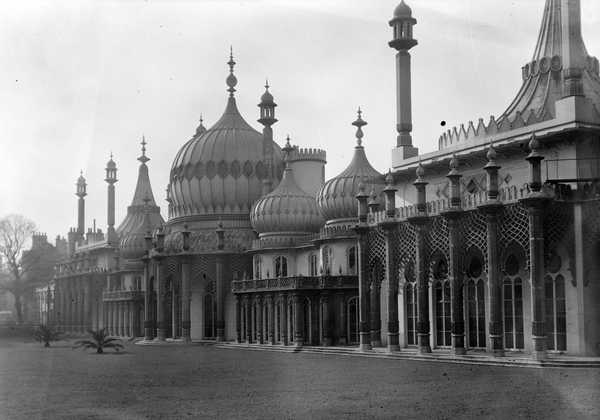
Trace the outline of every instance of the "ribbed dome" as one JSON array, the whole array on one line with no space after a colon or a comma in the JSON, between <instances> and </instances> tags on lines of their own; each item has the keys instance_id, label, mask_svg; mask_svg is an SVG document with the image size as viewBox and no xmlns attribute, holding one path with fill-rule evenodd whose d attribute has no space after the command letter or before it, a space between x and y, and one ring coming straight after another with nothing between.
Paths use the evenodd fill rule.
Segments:
<instances>
[{"instance_id":1,"label":"ribbed dome","mask_svg":"<svg viewBox=\"0 0 600 420\"><path fill-rule=\"evenodd\" d=\"M145 237L148 231L153 231L165 223L160 213L160 209L155 202L149 178L148 169L146 163L149 159L145 154L145 140L143 143L143 153L138 159L141 163L139 169L137 183L132 202L127 211L127 215L117 229L117 233L120 239L120 249L121 257L128 259L135 259L140 258L144 255L145 249Z\"/></svg>"},{"instance_id":2,"label":"ribbed dome","mask_svg":"<svg viewBox=\"0 0 600 420\"><path fill-rule=\"evenodd\" d=\"M251 212L251 220L253 228L261 235L276 233L305 233L318 232L324 221L317 207L315 198L311 196L298 187L295 181L292 169L288 167L284 172L283 177L277 188L257 201Z\"/></svg>"},{"instance_id":3,"label":"ribbed dome","mask_svg":"<svg viewBox=\"0 0 600 420\"><path fill-rule=\"evenodd\" d=\"M412 15L412 11L410 7L402 0L400 4L395 8L394 12L394 16L395 18L406 17L411 17Z\"/></svg>"},{"instance_id":4,"label":"ribbed dome","mask_svg":"<svg viewBox=\"0 0 600 420\"><path fill-rule=\"evenodd\" d=\"M186 216L233 215L248 215L252 205L262 194L262 180L268 172L263 162L263 136L249 125L239 113L234 96L230 96L223 116L209 129L198 134L184 145L176 156L171 169L169 191L171 202L171 218ZM274 168L281 168L281 151L278 145L273 142Z\"/></svg>"},{"instance_id":5,"label":"ribbed dome","mask_svg":"<svg viewBox=\"0 0 600 420\"><path fill-rule=\"evenodd\" d=\"M356 218L358 215L358 205L356 197L359 191L359 184L362 182L365 186L366 191L374 190L378 198L383 188L383 175L371 166L365 154L363 146L357 144L353 158L349 166L340 174L324 183L317 195L317 202L321 213L328 222L333 220L351 218Z\"/></svg>"}]
</instances>

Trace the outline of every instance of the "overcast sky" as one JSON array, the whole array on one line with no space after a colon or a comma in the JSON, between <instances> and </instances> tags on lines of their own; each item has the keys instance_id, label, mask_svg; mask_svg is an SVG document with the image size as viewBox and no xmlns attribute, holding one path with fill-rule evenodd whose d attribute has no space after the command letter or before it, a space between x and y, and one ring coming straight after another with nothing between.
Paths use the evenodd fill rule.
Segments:
<instances>
[{"instance_id":1,"label":"overcast sky","mask_svg":"<svg viewBox=\"0 0 600 420\"><path fill-rule=\"evenodd\" d=\"M395 144L395 84L394 51L387 46L392 34L388 22L398 0L389 0L101 1L13 1L0 3L0 214L23 213L52 238L76 225L75 181L81 168L88 181L86 226L96 217L98 226L106 229L106 186L103 171L111 150L120 171L117 186L117 225L123 218L135 188L142 133L147 137L151 180L157 201L166 217L165 193L171 162L180 146L191 137L202 113L209 128L224 110L227 95L225 83L229 46L233 45L238 80L237 95L239 108L248 122L259 130L257 104L267 76L278 106L275 136L280 143L289 132L294 144L327 149L327 179L337 174L349 163L353 150L355 109L361 105L366 122L364 144L371 163L382 172L390 166L390 150ZM435 149L444 119L450 126L502 113L521 85L521 68L532 56L545 0L410 0L417 23L414 33L420 44L412 50L414 142L424 153ZM583 35L591 55L600 55L600 0L582 0Z\"/></svg>"}]
</instances>

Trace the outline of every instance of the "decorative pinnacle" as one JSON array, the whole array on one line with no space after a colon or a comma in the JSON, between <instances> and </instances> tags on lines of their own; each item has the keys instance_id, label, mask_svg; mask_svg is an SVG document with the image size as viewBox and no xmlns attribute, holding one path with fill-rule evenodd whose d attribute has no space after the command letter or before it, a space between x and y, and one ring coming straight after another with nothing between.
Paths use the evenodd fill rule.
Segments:
<instances>
[{"instance_id":1,"label":"decorative pinnacle","mask_svg":"<svg viewBox=\"0 0 600 420\"><path fill-rule=\"evenodd\" d=\"M264 86L267 92L268 92L268 90L270 87L268 80L268 78L266 78L265 86Z\"/></svg>"},{"instance_id":2,"label":"decorative pinnacle","mask_svg":"<svg viewBox=\"0 0 600 420\"><path fill-rule=\"evenodd\" d=\"M425 170L423 166L421 161L419 159L419 163L416 170L417 181L421 182L422 181L425 174Z\"/></svg>"},{"instance_id":3,"label":"decorative pinnacle","mask_svg":"<svg viewBox=\"0 0 600 420\"><path fill-rule=\"evenodd\" d=\"M147 143L145 139L145 136L143 135L141 144L142 146L141 151L142 149L142 154L138 159L143 165L151 159L146 156L146 147L145 147Z\"/></svg>"},{"instance_id":4,"label":"decorative pinnacle","mask_svg":"<svg viewBox=\"0 0 600 420\"><path fill-rule=\"evenodd\" d=\"M456 155L457 154L453 154L451 160L450 158L449 167L451 171L455 171L458 170L459 165L459 161Z\"/></svg>"},{"instance_id":5,"label":"decorative pinnacle","mask_svg":"<svg viewBox=\"0 0 600 420\"><path fill-rule=\"evenodd\" d=\"M230 69L230 73L226 79L226 83L228 87L228 92L230 93L230 97L233 97L234 92L236 91L235 87L237 84L237 79L235 75L233 74L234 70L234 67L236 63L233 58L232 48L230 45L230 58L228 62L226 63L229 65Z\"/></svg>"},{"instance_id":6,"label":"decorative pinnacle","mask_svg":"<svg viewBox=\"0 0 600 420\"><path fill-rule=\"evenodd\" d=\"M529 143L529 146L531 153L537 153L538 151L537 149L539 148L540 144L535 133L532 133L532 135L531 139Z\"/></svg>"},{"instance_id":7,"label":"decorative pinnacle","mask_svg":"<svg viewBox=\"0 0 600 420\"><path fill-rule=\"evenodd\" d=\"M200 122L199 126L197 127L196 132L197 135L202 134L206 131L206 129L203 125L203 116L204 115L200 114L199 122Z\"/></svg>"},{"instance_id":8,"label":"decorative pinnacle","mask_svg":"<svg viewBox=\"0 0 600 420\"><path fill-rule=\"evenodd\" d=\"M362 129L363 126L367 125L367 122L362 119L362 112L360 108L360 106L357 111L357 119L351 124L358 128L355 135L357 139L357 146L362 146L362 139L364 136Z\"/></svg>"},{"instance_id":9,"label":"decorative pinnacle","mask_svg":"<svg viewBox=\"0 0 600 420\"><path fill-rule=\"evenodd\" d=\"M494 164L497 157L497 153L494 147L492 142L491 141L486 155L486 156L489 162Z\"/></svg>"},{"instance_id":10,"label":"decorative pinnacle","mask_svg":"<svg viewBox=\"0 0 600 420\"><path fill-rule=\"evenodd\" d=\"M292 152L294 148L291 144L290 142L290 138L289 133L286 138L286 143L284 147L282 150L285 154L285 158L284 158L286 165L286 169L287 169L291 153Z\"/></svg>"},{"instance_id":11,"label":"decorative pinnacle","mask_svg":"<svg viewBox=\"0 0 600 420\"><path fill-rule=\"evenodd\" d=\"M388 173L385 178L386 185L389 187L389 186L393 186L394 182L393 176L390 168L388 171Z\"/></svg>"}]
</instances>

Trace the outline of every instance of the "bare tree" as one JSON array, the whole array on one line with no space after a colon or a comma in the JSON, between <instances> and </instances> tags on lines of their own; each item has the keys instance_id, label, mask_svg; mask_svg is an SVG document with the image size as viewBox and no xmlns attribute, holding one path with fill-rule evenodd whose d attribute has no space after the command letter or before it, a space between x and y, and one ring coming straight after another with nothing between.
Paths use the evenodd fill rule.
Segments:
<instances>
[{"instance_id":1,"label":"bare tree","mask_svg":"<svg viewBox=\"0 0 600 420\"><path fill-rule=\"evenodd\" d=\"M48 248L39 248L28 250L24 249L35 230L35 223L21 215L15 214L0 219L0 252L2 275L0 275L0 291L8 291L13 295L15 311L18 323L23 323L23 312L24 298L33 292L36 286L43 284L51 279L53 271L53 266L56 260L56 252L50 244Z\"/></svg>"}]
</instances>

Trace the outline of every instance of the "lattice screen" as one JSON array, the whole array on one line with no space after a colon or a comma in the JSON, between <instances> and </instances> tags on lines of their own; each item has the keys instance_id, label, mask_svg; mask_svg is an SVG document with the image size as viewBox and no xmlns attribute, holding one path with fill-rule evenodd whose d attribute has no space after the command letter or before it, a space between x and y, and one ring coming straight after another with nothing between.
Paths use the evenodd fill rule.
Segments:
<instances>
[{"instance_id":1,"label":"lattice screen","mask_svg":"<svg viewBox=\"0 0 600 420\"><path fill-rule=\"evenodd\" d=\"M415 243L415 228L409 222L402 222L398 224L396 229L392 231L393 247L393 254L396 261L394 266L399 269L402 268L408 281L414 281ZM401 279L402 282L405 279Z\"/></svg>"},{"instance_id":2,"label":"lattice screen","mask_svg":"<svg viewBox=\"0 0 600 420\"><path fill-rule=\"evenodd\" d=\"M370 274L374 268L377 268L378 278L377 280L381 283L385 277L386 262L385 255L385 233L378 227L370 229L367 236L369 254L368 258L369 272Z\"/></svg>"},{"instance_id":3,"label":"lattice screen","mask_svg":"<svg viewBox=\"0 0 600 420\"><path fill-rule=\"evenodd\" d=\"M526 264L528 268L530 263L529 236L529 216L526 208L519 203L514 203L505 206L499 218L499 230L500 252L512 242L519 244L525 250Z\"/></svg>"},{"instance_id":4,"label":"lattice screen","mask_svg":"<svg viewBox=\"0 0 600 420\"><path fill-rule=\"evenodd\" d=\"M571 260L574 256L574 237L573 214L573 209L572 204L563 202L553 202L545 211L543 223L544 239L544 248L546 260L548 259L550 253L555 250L558 245L563 245L566 249Z\"/></svg>"},{"instance_id":5,"label":"lattice screen","mask_svg":"<svg viewBox=\"0 0 600 420\"><path fill-rule=\"evenodd\" d=\"M447 261L449 261L449 235L447 222L445 218L441 216L436 216L431 218L431 223L429 227L428 232L425 236L426 248L427 249L428 261L430 260L432 255L437 251L443 254Z\"/></svg>"},{"instance_id":6,"label":"lattice screen","mask_svg":"<svg viewBox=\"0 0 600 420\"><path fill-rule=\"evenodd\" d=\"M471 211L466 211L459 223L459 235L462 241L463 254L467 250L472 247L479 249L484 257L484 270L487 271L487 229L486 216L476 209ZM464 254L462 259L464 262Z\"/></svg>"}]
</instances>

